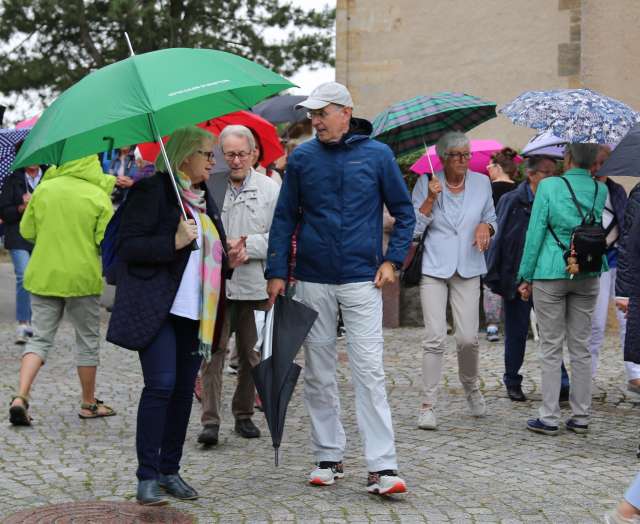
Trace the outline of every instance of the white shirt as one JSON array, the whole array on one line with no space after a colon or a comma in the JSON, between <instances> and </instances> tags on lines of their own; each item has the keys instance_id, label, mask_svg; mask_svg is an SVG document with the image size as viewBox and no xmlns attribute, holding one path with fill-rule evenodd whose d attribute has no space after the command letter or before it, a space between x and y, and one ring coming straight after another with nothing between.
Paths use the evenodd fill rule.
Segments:
<instances>
[{"instance_id":1,"label":"white shirt","mask_svg":"<svg viewBox=\"0 0 640 524\"><path fill-rule=\"evenodd\" d=\"M201 308L202 292L201 272L203 247L203 239L201 223L197 212L190 207L187 203L185 207L190 211L196 222L198 233L197 242L200 249L191 252L176 295L170 311L171 314L199 321Z\"/></svg>"},{"instance_id":2,"label":"white shirt","mask_svg":"<svg viewBox=\"0 0 640 524\"><path fill-rule=\"evenodd\" d=\"M602 227L606 230L614 219L614 215L611 210L613 209L609 194L608 193L602 215ZM606 238L607 246L611 247L613 241L616 246L617 244L616 240L619 238L619 230L616 224L609 233Z\"/></svg>"}]
</instances>

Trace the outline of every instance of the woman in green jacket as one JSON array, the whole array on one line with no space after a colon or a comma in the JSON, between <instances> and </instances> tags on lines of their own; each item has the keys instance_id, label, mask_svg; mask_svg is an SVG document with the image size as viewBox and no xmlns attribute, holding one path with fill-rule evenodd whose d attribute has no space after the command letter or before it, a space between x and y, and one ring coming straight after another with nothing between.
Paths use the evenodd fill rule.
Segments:
<instances>
[{"instance_id":1,"label":"woman in green jacket","mask_svg":"<svg viewBox=\"0 0 640 524\"><path fill-rule=\"evenodd\" d=\"M82 390L82 401L78 415L84 419L115 415L115 411L95 398L96 369L99 363L100 295L103 289L99 248L107 225L113 213L110 197L116 178L103 174L96 154L82 159L71 161L47 170L29 202L20 222L20 235L35 245L25 273L24 286L32 295L32 301L34 336L27 342L22 357L18 392L11 398L10 421L13 425L30 425L29 394L35 378L54 346L54 338L65 311L76 330L76 362Z\"/></svg>"},{"instance_id":2,"label":"woman in green jacket","mask_svg":"<svg viewBox=\"0 0 640 524\"><path fill-rule=\"evenodd\" d=\"M581 223L582 219L564 179L569 183L584 216L592 210L596 222L600 223L607 194L607 186L594 180L589 169L597 157L598 144L568 144L564 160L566 170L562 177L551 177L542 181L538 187L527 232L525 247L519 270L520 285L518 289L524 301L532 294L539 325L540 339L542 404L539 410L539 417L528 421L527 428L532 431L549 435L557 434L560 417L559 399L563 343L566 337L571 363L571 379L570 402L572 417L566 421L566 428L577 433L588 433L591 399L591 357L588 346L592 317L599 289L599 272L608 269L604 256L600 271L572 274L568 272L565 250L569 245L572 232Z\"/></svg>"}]
</instances>

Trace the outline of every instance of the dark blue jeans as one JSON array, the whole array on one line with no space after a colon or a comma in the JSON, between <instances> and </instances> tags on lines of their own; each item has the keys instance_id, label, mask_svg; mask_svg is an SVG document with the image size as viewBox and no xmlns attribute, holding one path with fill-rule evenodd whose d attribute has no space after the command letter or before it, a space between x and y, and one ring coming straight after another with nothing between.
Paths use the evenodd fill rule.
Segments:
<instances>
[{"instance_id":1,"label":"dark blue jeans","mask_svg":"<svg viewBox=\"0 0 640 524\"><path fill-rule=\"evenodd\" d=\"M503 381L506 387L521 385L523 377L519 373L521 367L523 363L529 327L530 317L530 312L533 306L532 300L524 301L519 298L512 300L504 300L505 342L505 373L503 376ZM568 388L570 384L568 374L563 362L561 369L561 388Z\"/></svg>"},{"instance_id":2,"label":"dark blue jeans","mask_svg":"<svg viewBox=\"0 0 640 524\"><path fill-rule=\"evenodd\" d=\"M198 338L199 321L170 315L152 343L144 350L139 353L145 383L138 409L136 443L138 462L137 476L139 480L156 479L159 474L174 474L178 472L191 410L194 386L201 360L197 352L199 343Z\"/></svg>"}]
</instances>

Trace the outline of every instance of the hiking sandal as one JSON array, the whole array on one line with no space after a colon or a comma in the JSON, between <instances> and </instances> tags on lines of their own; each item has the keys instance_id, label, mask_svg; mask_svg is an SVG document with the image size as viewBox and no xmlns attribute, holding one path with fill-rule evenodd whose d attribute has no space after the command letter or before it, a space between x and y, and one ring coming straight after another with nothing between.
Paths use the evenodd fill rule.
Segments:
<instances>
[{"instance_id":1,"label":"hiking sandal","mask_svg":"<svg viewBox=\"0 0 640 524\"><path fill-rule=\"evenodd\" d=\"M81 413L78 413L79 418L84 419L90 419L113 416L117 413L110 407L104 404L104 402L96 398L94 403L81 403L81 409L91 411L91 415L85 415ZM99 408L105 409L107 411L103 413L99 412Z\"/></svg>"},{"instance_id":2,"label":"hiking sandal","mask_svg":"<svg viewBox=\"0 0 640 524\"><path fill-rule=\"evenodd\" d=\"M21 395L14 395L10 402L10 407L9 411L10 417L10 423L15 426L30 426L32 418L28 415L29 403L27 398ZM24 405L13 405L13 403L16 399L20 399Z\"/></svg>"}]
</instances>

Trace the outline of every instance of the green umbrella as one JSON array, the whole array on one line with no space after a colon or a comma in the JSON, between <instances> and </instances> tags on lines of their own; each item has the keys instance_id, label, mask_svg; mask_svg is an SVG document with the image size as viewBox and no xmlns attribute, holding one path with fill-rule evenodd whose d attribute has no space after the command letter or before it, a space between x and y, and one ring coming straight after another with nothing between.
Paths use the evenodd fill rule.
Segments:
<instances>
[{"instance_id":1,"label":"green umbrella","mask_svg":"<svg viewBox=\"0 0 640 524\"><path fill-rule=\"evenodd\" d=\"M496 117L496 103L462 93L441 92L428 96L419 96L394 104L374 118L372 137L389 145L397 156L434 144L444 132L455 130L465 132L490 119Z\"/></svg>"},{"instance_id":2,"label":"green umbrella","mask_svg":"<svg viewBox=\"0 0 640 524\"><path fill-rule=\"evenodd\" d=\"M249 108L267 97L294 85L286 79L251 61L225 52L202 49L173 48L133 56L93 72L65 91L45 110L25 141L13 164L13 169L34 164L60 164L92 154L127 145L155 141L179 128L242 109Z\"/></svg>"}]
</instances>

